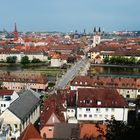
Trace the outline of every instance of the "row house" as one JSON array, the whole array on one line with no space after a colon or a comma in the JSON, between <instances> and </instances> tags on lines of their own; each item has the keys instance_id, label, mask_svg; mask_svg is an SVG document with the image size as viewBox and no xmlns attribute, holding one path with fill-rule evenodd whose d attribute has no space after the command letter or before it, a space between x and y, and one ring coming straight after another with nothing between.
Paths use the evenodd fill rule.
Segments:
<instances>
[{"instance_id":1,"label":"row house","mask_svg":"<svg viewBox=\"0 0 140 140\"><path fill-rule=\"evenodd\" d=\"M5 74L0 76L0 80L2 83L2 87L3 87L10 90L16 90L14 91L18 92L22 90L28 89L32 89L39 92L44 91L47 89L48 85L48 81L46 76L44 75L35 75L35 73L33 77L33 75L29 76L31 74L27 74L24 78L23 74L22 77L19 73L19 75L9 73L5 73Z\"/></svg>"},{"instance_id":2,"label":"row house","mask_svg":"<svg viewBox=\"0 0 140 140\"><path fill-rule=\"evenodd\" d=\"M33 124L39 119L40 115L40 94L32 90L28 90L22 93L21 93L20 97L16 100L0 115L0 119L4 120L2 122L1 131L6 133L6 136L9 137L16 138L20 136L20 135L26 128L31 122Z\"/></svg>"},{"instance_id":3,"label":"row house","mask_svg":"<svg viewBox=\"0 0 140 140\"><path fill-rule=\"evenodd\" d=\"M7 57L9 57L16 56L17 58L17 62L21 62L22 57L27 56L28 56L28 57L30 61L34 59L35 58L36 58L42 61L47 61L48 60L48 56L46 52L42 51L24 51L20 52L22 51L12 50L1 50L0 53L0 61L5 61L6 63Z\"/></svg>"},{"instance_id":4,"label":"row house","mask_svg":"<svg viewBox=\"0 0 140 140\"><path fill-rule=\"evenodd\" d=\"M76 76L71 82L71 90L77 90L79 88L110 88L117 89L117 90L119 93L120 94L125 98L130 99L128 98L132 99L136 99L140 94L140 78L124 77L119 77L103 76L95 76L91 77L87 76Z\"/></svg>"}]
</instances>

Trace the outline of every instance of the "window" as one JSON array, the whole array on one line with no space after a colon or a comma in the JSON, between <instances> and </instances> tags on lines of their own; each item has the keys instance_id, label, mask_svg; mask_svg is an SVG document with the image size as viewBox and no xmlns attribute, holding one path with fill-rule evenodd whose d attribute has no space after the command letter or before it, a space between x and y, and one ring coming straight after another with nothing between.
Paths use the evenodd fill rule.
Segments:
<instances>
[{"instance_id":1,"label":"window","mask_svg":"<svg viewBox=\"0 0 140 140\"><path fill-rule=\"evenodd\" d=\"M129 91L126 92L129 93Z\"/></svg>"},{"instance_id":2,"label":"window","mask_svg":"<svg viewBox=\"0 0 140 140\"><path fill-rule=\"evenodd\" d=\"M101 105L101 101L97 101L97 105Z\"/></svg>"},{"instance_id":3,"label":"window","mask_svg":"<svg viewBox=\"0 0 140 140\"><path fill-rule=\"evenodd\" d=\"M79 117L82 117L82 114L79 114Z\"/></svg>"},{"instance_id":4,"label":"window","mask_svg":"<svg viewBox=\"0 0 140 140\"><path fill-rule=\"evenodd\" d=\"M97 117L97 114L94 114L94 117Z\"/></svg>"},{"instance_id":5,"label":"window","mask_svg":"<svg viewBox=\"0 0 140 140\"><path fill-rule=\"evenodd\" d=\"M52 131L52 128L49 128L49 131Z\"/></svg>"},{"instance_id":6,"label":"window","mask_svg":"<svg viewBox=\"0 0 140 140\"><path fill-rule=\"evenodd\" d=\"M85 82L85 85L87 85L87 82Z\"/></svg>"},{"instance_id":7,"label":"window","mask_svg":"<svg viewBox=\"0 0 140 140\"><path fill-rule=\"evenodd\" d=\"M87 117L87 114L84 114L84 117Z\"/></svg>"},{"instance_id":8,"label":"window","mask_svg":"<svg viewBox=\"0 0 140 140\"><path fill-rule=\"evenodd\" d=\"M89 116L91 119L92 115L92 114L90 114Z\"/></svg>"},{"instance_id":9,"label":"window","mask_svg":"<svg viewBox=\"0 0 140 140\"><path fill-rule=\"evenodd\" d=\"M77 82L74 83L77 84Z\"/></svg>"},{"instance_id":10,"label":"window","mask_svg":"<svg viewBox=\"0 0 140 140\"><path fill-rule=\"evenodd\" d=\"M96 108L96 112L100 112L100 108Z\"/></svg>"},{"instance_id":11,"label":"window","mask_svg":"<svg viewBox=\"0 0 140 140\"><path fill-rule=\"evenodd\" d=\"M110 110L113 112L116 110L113 108Z\"/></svg>"},{"instance_id":12,"label":"window","mask_svg":"<svg viewBox=\"0 0 140 140\"><path fill-rule=\"evenodd\" d=\"M105 109L107 113L108 109L108 108Z\"/></svg>"},{"instance_id":13,"label":"window","mask_svg":"<svg viewBox=\"0 0 140 140\"><path fill-rule=\"evenodd\" d=\"M70 112L70 110L67 111Z\"/></svg>"},{"instance_id":14,"label":"window","mask_svg":"<svg viewBox=\"0 0 140 140\"><path fill-rule=\"evenodd\" d=\"M100 114L99 117L102 117L102 114Z\"/></svg>"},{"instance_id":15,"label":"window","mask_svg":"<svg viewBox=\"0 0 140 140\"><path fill-rule=\"evenodd\" d=\"M15 128L17 128L17 124L14 124Z\"/></svg>"},{"instance_id":16,"label":"window","mask_svg":"<svg viewBox=\"0 0 140 140\"><path fill-rule=\"evenodd\" d=\"M71 110L71 112L74 112L74 110Z\"/></svg>"},{"instance_id":17,"label":"window","mask_svg":"<svg viewBox=\"0 0 140 140\"><path fill-rule=\"evenodd\" d=\"M82 82L80 82L80 85L82 85Z\"/></svg>"},{"instance_id":18,"label":"window","mask_svg":"<svg viewBox=\"0 0 140 140\"><path fill-rule=\"evenodd\" d=\"M86 111L89 112L90 110L90 108L86 108Z\"/></svg>"},{"instance_id":19,"label":"window","mask_svg":"<svg viewBox=\"0 0 140 140\"><path fill-rule=\"evenodd\" d=\"M86 104L90 104L90 100L86 100Z\"/></svg>"},{"instance_id":20,"label":"window","mask_svg":"<svg viewBox=\"0 0 140 140\"><path fill-rule=\"evenodd\" d=\"M126 98L130 98L130 95L126 95Z\"/></svg>"},{"instance_id":21,"label":"window","mask_svg":"<svg viewBox=\"0 0 140 140\"><path fill-rule=\"evenodd\" d=\"M2 105L5 107L6 107L6 104Z\"/></svg>"}]
</instances>

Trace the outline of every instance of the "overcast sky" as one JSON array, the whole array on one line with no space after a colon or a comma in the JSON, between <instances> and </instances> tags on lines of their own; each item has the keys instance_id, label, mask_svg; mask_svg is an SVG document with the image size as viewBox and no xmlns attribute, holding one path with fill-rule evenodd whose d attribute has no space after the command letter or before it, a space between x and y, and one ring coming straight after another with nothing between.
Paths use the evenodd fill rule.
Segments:
<instances>
[{"instance_id":1,"label":"overcast sky","mask_svg":"<svg viewBox=\"0 0 140 140\"><path fill-rule=\"evenodd\" d=\"M17 23L18 31L59 31L68 32L76 30L82 33L85 28L87 32L91 32L95 26L98 27L100 26L103 30L107 31L130 30L140 30L140 0L0 0L0 31L4 28L9 31L12 31L15 22Z\"/></svg>"}]
</instances>

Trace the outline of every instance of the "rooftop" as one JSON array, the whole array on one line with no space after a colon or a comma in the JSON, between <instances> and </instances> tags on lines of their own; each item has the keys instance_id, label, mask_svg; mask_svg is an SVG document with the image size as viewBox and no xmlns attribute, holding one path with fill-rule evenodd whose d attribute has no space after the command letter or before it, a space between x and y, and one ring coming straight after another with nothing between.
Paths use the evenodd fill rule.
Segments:
<instances>
[{"instance_id":1,"label":"rooftop","mask_svg":"<svg viewBox=\"0 0 140 140\"><path fill-rule=\"evenodd\" d=\"M40 100L33 92L32 90L29 90L25 91L25 92L21 94L21 96L14 101L10 106L8 109L18 117L22 120L24 120L26 116L30 113L30 111L34 109L37 104L39 104Z\"/></svg>"}]
</instances>

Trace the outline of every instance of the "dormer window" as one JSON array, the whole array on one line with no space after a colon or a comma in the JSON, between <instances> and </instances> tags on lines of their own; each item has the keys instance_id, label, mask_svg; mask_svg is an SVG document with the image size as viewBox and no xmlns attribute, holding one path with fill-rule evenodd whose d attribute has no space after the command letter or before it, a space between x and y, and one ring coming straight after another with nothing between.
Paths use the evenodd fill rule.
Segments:
<instances>
[{"instance_id":1,"label":"dormer window","mask_svg":"<svg viewBox=\"0 0 140 140\"><path fill-rule=\"evenodd\" d=\"M101 105L101 101L97 101L97 105Z\"/></svg>"},{"instance_id":2,"label":"dormer window","mask_svg":"<svg viewBox=\"0 0 140 140\"><path fill-rule=\"evenodd\" d=\"M87 85L87 82L85 82L85 85Z\"/></svg>"},{"instance_id":3,"label":"dormer window","mask_svg":"<svg viewBox=\"0 0 140 140\"><path fill-rule=\"evenodd\" d=\"M90 100L86 100L86 104L89 105L90 104Z\"/></svg>"},{"instance_id":4,"label":"dormer window","mask_svg":"<svg viewBox=\"0 0 140 140\"><path fill-rule=\"evenodd\" d=\"M77 82L74 83L77 84Z\"/></svg>"},{"instance_id":5,"label":"dormer window","mask_svg":"<svg viewBox=\"0 0 140 140\"><path fill-rule=\"evenodd\" d=\"M82 82L80 82L80 85L82 85Z\"/></svg>"}]
</instances>

